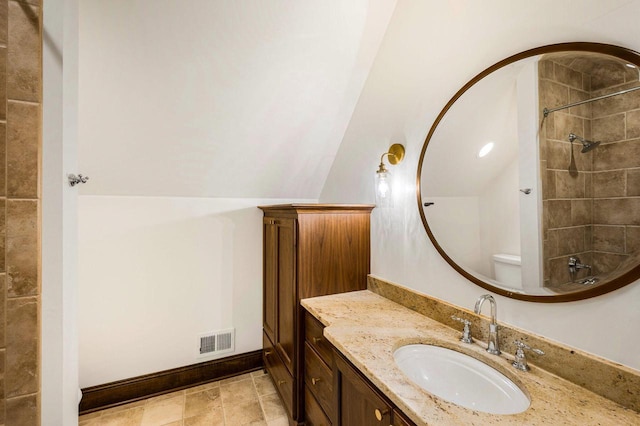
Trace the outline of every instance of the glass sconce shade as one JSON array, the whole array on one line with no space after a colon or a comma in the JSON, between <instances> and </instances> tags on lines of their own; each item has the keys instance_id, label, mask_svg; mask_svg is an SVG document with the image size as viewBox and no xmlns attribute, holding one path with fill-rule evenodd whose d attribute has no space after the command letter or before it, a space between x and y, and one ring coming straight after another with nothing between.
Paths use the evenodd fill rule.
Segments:
<instances>
[{"instance_id":1,"label":"glass sconce shade","mask_svg":"<svg viewBox=\"0 0 640 426\"><path fill-rule=\"evenodd\" d=\"M376 205L381 208L393 207L392 186L392 174L387 170L382 167L381 170L376 171L376 180L375 184L376 196Z\"/></svg>"},{"instance_id":2,"label":"glass sconce shade","mask_svg":"<svg viewBox=\"0 0 640 426\"><path fill-rule=\"evenodd\" d=\"M376 206L380 208L388 208L393 207L393 186L392 175L386 168L383 160L385 156L387 156L390 164L394 165L398 164L403 160L405 152L403 145L399 144L394 144L389 148L389 152L384 153L381 157L379 168L376 172L375 183Z\"/></svg>"}]
</instances>

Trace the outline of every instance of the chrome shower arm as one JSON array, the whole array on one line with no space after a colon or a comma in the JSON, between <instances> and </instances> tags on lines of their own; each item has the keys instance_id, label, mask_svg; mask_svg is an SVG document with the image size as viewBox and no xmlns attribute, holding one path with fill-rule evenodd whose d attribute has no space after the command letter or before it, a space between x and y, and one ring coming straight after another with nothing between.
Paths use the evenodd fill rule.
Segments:
<instances>
[{"instance_id":1,"label":"chrome shower arm","mask_svg":"<svg viewBox=\"0 0 640 426\"><path fill-rule=\"evenodd\" d=\"M577 139L583 143L587 142L585 139L573 133L570 133L568 137L570 142L572 142Z\"/></svg>"}]
</instances>

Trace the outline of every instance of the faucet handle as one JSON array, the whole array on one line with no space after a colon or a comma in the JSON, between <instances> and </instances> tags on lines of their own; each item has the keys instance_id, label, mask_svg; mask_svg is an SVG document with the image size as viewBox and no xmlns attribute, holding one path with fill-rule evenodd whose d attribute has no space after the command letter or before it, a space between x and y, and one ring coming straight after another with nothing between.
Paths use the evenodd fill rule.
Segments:
<instances>
[{"instance_id":1,"label":"faucet handle","mask_svg":"<svg viewBox=\"0 0 640 426\"><path fill-rule=\"evenodd\" d=\"M473 343L473 338L472 338L470 329L471 321L452 315L451 318L464 324L462 337L460 339L461 342L466 343Z\"/></svg>"},{"instance_id":2,"label":"faucet handle","mask_svg":"<svg viewBox=\"0 0 640 426\"><path fill-rule=\"evenodd\" d=\"M512 364L516 369L523 371L527 371L530 369L528 365L526 357L525 350L529 350L539 355L543 355L546 354L542 350L530 347L530 346L519 340L516 340L514 343L517 347L514 360Z\"/></svg>"}]
</instances>

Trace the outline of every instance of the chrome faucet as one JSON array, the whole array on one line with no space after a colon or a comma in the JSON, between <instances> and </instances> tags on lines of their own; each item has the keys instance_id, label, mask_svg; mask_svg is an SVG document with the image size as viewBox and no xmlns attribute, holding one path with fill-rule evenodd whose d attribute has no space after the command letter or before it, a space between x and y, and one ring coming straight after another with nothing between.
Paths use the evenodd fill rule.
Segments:
<instances>
[{"instance_id":1,"label":"chrome faucet","mask_svg":"<svg viewBox=\"0 0 640 426\"><path fill-rule=\"evenodd\" d=\"M591 276L591 271L592 267L589 265L580 263L580 259L576 256L572 256L571 258L570 256L568 263L568 267L571 279L571 282L575 282L576 274L578 270L583 269L589 269L589 273Z\"/></svg>"},{"instance_id":2,"label":"chrome faucet","mask_svg":"<svg viewBox=\"0 0 640 426\"><path fill-rule=\"evenodd\" d=\"M478 299L475 305L474 312L479 315L483 304L485 300L489 300L491 307L491 319L489 337L488 341L487 352L498 356L501 352L499 346L498 326L496 321L497 313L497 307L495 299L490 294L485 294Z\"/></svg>"}]
</instances>

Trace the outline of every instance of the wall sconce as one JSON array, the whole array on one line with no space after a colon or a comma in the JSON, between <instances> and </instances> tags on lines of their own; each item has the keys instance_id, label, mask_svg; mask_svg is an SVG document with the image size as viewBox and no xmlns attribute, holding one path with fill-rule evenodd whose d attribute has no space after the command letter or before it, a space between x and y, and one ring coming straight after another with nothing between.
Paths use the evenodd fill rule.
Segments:
<instances>
[{"instance_id":1,"label":"wall sconce","mask_svg":"<svg viewBox=\"0 0 640 426\"><path fill-rule=\"evenodd\" d=\"M376 203L378 207L383 208L393 207L392 188L392 175L386 168L383 160L385 156L388 156L389 164L396 165L402 162L405 152L404 146L400 144L392 144L388 151L381 156L381 161L378 169L376 173L376 181L375 185L376 195Z\"/></svg>"}]
</instances>

